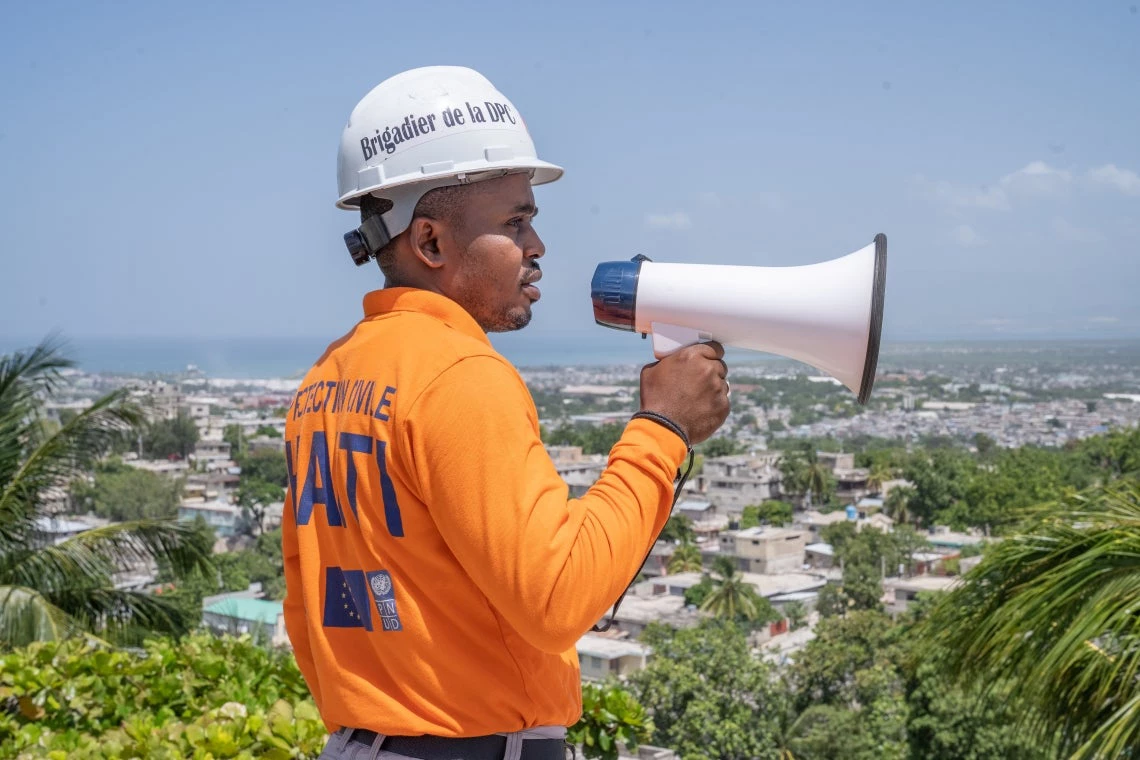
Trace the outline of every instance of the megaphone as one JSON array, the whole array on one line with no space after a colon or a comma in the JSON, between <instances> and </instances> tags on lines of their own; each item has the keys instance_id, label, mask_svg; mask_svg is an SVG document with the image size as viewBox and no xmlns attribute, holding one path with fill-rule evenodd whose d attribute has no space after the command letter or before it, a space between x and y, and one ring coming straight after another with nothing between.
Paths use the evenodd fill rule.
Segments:
<instances>
[{"instance_id":1,"label":"megaphone","mask_svg":"<svg viewBox=\"0 0 1140 760\"><path fill-rule=\"evenodd\" d=\"M592 280L591 291L595 321L603 326L652 336L654 355L659 359L693 343L714 340L724 345L776 354L804 362L834 377L856 394L860 404L866 404L873 386L880 344L886 273L886 236L878 233L872 243L855 252L830 261L804 266L778 267L658 263L640 255L629 261L599 263Z\"/></svg>"}]
</instances>

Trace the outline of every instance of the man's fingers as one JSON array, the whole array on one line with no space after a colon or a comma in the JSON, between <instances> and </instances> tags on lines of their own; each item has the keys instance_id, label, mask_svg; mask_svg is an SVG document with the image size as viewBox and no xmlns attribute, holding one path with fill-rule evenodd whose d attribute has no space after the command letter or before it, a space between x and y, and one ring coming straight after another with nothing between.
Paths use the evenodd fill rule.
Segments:
<instances>
[{"instance_id":1,"label":"man's fingers","mask_svg":"<svg viewBox=\"0 0 1140 760\"><path fill-rule=\"evenodd\" d=\"M722 359L725 353L723 345L715 341L702 342L694 345L694 350L702 356L712 359Z\"/></svg>"}]
</instances>

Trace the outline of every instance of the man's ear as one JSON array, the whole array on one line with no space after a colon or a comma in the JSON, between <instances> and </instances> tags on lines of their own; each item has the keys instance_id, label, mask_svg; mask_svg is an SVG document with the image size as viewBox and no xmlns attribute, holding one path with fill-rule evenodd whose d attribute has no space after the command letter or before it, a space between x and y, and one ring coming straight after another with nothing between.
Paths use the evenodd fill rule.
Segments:
<instances>
[{"instance_id":1,"label":"man's ear","mask_svg":"<svg viewBox=\"0 0 1140 760\"><path fill-rule=\"evenodd\" d=\"M441 239L447 236L446 223L427 217L415 217L409 227L409 242L416 258L429 268L436 269L442 266L444 258L442 249L444 245Z\"/></svg>"}]
</instances>

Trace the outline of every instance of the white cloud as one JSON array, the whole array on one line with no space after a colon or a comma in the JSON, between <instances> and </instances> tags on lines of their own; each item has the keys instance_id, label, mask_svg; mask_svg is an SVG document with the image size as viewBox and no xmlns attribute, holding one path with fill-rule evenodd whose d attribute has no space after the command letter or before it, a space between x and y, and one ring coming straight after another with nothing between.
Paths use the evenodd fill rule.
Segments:
<instances>
[{"instance_id":1,"label":"white cloud","mask_svg":"<svg viewBox=\"0 0 1140 760\"><path fill-rule=\"evenodd\" d=\"M959 245L965 247L976 247L985 245L987 241L983 238L969 225L962 224L958 226L953 230L952 235L953 240Z\"/></svg>"},{"instance_id":2,"label":"white cloud","mask_svg":"<svg viewBox=\"0 0 1140 760\"><path fill-rule=\"evenodd\" d=\"M648 213L645 217L645 223L647 227L658 229L670 229L675 230L688 229L692 227L692 220L686 212L680 211L668 213Z\"/></svg>"},{"instance_id":3,"label":"white cloud","mask_svg":"<svg viewBox=\"0 0 1140 760\"><path fill-rule=\"evenodd\" d=\"M919 186L928 197L948 211L956 212L966 209L983 209L999 211L1010 211L1013 200L1023 197L1055 196L1061 194L1073 178L1070 172L1053 167L1042 161L1034 161L1021 168L1000 178L996 183L981 185L977 187L958 185L945 181L930 181L920 175L917 179Z\"/></svg>"},{"instance_id":4,"label":"white cloud","mask_svg":"<svg viewBox=\"0 0 1140 760\"><path fill-rule=\"evenodd\" d=\"M1094 316L1087 319L1088 322L1094 324L1114 324L1120 322L1120 318L1115 316Z\"/></svg>"},{"instance_id":5,"label":"white cloud","mask_svg":"<svg viewBox=\"0 0 1140 760\"><path fill-rule=\"evenodd\" d=\"M1104 237L1098 230L1080 227L1072 224L1065 219L1059 217L1052 220L1051 229L1056 236L1065 242L1082 243L1091 243L1103 241Z\"/></svg>"},{"instance_id":6,"label":"white cloud","mask_svg":"<svg viewBox=\"0 0 1140 760\"><path fill-rule=\"evenodd\" d=\"M1001 186L1012 195L1023 195L1048 196L1060 194L1072 179L1070 172L1054 168L1042 161L1033 161L1022 168L1003 177L1000 181Z\"/></svg>"},{"instance_id":7,"label":"white cloud","mask_svg":"<svg viewBox=\"0 0 1140 760\"><path fill-rule=\"evenodd\" d=\"M937 206L960 218L965 210L980 209L1007 212L1020 202L1036 198L1060 197L1071 189L1098 185L1131 196L1140 196L1140 173L1110 164L1087 170L1081 183L1075 183L1073 172L1052 166L1042 160L1035 160L1017 170L1003 176L994 183L974 186L956 184L943 180L930 180L919 174L915 179L918 189ZM1076 242L1088 242L1104 239L1099 232L1077 228L1062 220L1053 220L1053 231L1065 239ZM967 244L963 238L956 232L959 243Z\"/></svg>"},{"instance_id":8,"label":"white cloud","mask_svg":"<svg viewBox=\"0 0 1140 760\"><path fill-rule=\"evenodd\" d=\"M1089 170L1087 177L1095 183L1107 186L1127 195L1140 195L1140 176L1135 172L1117 167L1113 164L1107 164L1098 168Z\"/></svg>"}]
</instances>

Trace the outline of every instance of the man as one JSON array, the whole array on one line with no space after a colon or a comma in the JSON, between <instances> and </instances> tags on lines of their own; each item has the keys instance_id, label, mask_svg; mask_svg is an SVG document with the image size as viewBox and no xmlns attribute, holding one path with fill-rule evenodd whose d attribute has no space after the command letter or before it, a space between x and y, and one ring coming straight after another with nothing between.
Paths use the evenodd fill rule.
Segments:
<instances>
[{"instance_id":1,"label":"man","mask_svg":"<svg viewBox=\"0 0 1140 760\"><path fill-rule=\"evenodd\" d=\"M545 248L532 224L537 212L531 185L556 180L563 170L539 159L515 107L480 74L460 67L434 67L406 72L383 82L358 104L345 128L339 161L340 207L360 209L362 225L345 238L357 263L377 258L386 286L364 296L365 319L327 349L303 381L287 416L286 443L290 482L283 528L286 579L285 620L296 657L332 737L322 757L562 758L564 733L582 711L575 641L603 616L632 578L670 513L674 479L692 444L708 438L729 411L722 348L713 344L691 346L641 371L641 414L628 424L602 476L584 497L572 500L542 445L535 406L518 372L492 348L486 333L521 329L531 318Z\"/></svg>"}]
</instances>

